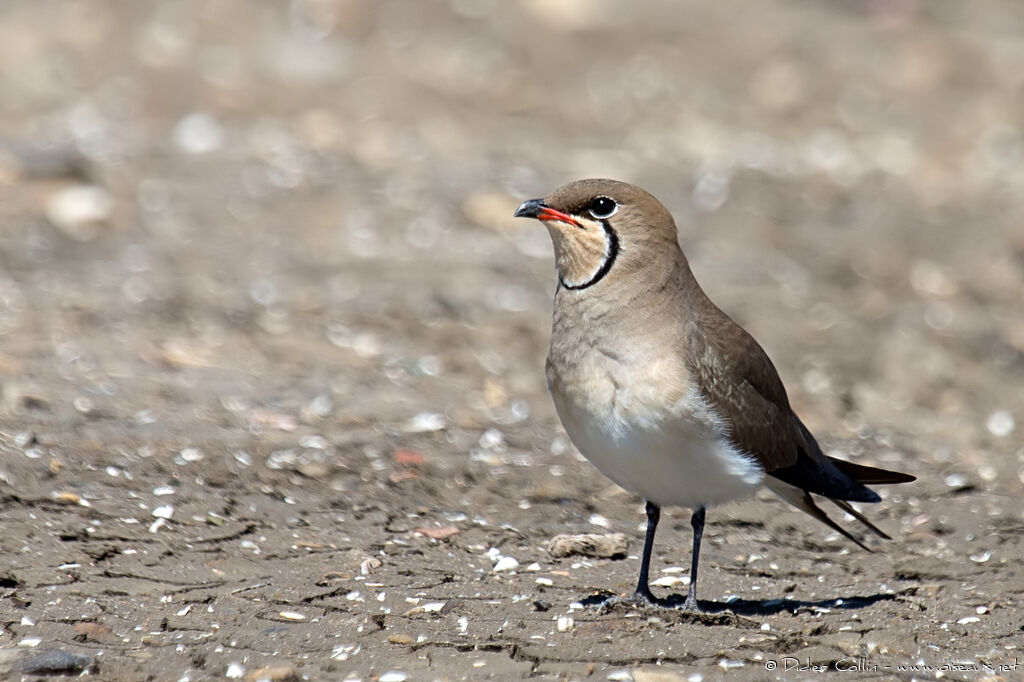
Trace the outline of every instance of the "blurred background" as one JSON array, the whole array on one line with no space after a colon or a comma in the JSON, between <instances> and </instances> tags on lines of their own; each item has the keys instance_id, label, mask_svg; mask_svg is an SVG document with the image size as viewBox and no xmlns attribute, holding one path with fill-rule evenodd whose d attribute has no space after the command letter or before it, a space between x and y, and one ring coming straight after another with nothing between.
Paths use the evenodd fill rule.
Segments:
<instances>
[{"instance_id":1,"label":"blurred background","mask_svg":"<svg viewBox=\"0 0 1024 682\"><path fill-rule=\"evenodd\" d=\"M1024 229L1024 161L1020 113L1024 108L1024 12L1013 2L925 3L909 0L845 3L646 2L635 8L604 0L376 2L301 0L286 3L218 0L211 2L8 2L1 11L0 188L0 347L8 412L30 397L118 415L151 402L155 367L207 368L183 383L189 406L216 405L214 394L247 380L285 392L304 382L342 410L381 420L376 370L417 387L386 399L394 416L429 402L436 413L477 412L483 393L525 401L550 420L540 369L553 278L549 240L536 226L509 217L517 204L577 177L606 176L638 183L659 196L676 214L683 242L710 294L767 345L815 426L843 419L854 433L864 424L925 436L965 457L1011 434L1022 417L1017 381L1024 376ZM372 372L359 381L344 367ZM269 338L284 357L269 357Z\"/></svg>"},{"instance_id":2,"label":"blurred background","mask_svg":"<svg viewBox=\"0 0 1024 682\"><path fill-rule=\"evenodd\" d=\"M568 497L587 498L608 484L573 456L556 420L542 379L554 274L548 234L534 223L510 218L518 203L576 178L602 176L634 182L654 193L673 211L694 270L712 298L759 339L780 369L798 411L831 451L918 474L920 496L975 494L951 528L972 529L974 514L1021 519L1024 403L1024 7L1014 0L841 2L698 0L464 0L409 2L386 0L110 0L5 0L0 14L0 480L9 492L96 499L127 486L149 496L150 483L171 479L199 510L210 497L195 469L227 486L268 486L314 505L371 500L396 464L434 463L436 481L464 468L493 484L473 504L504 519L518 512L500 477L514 475L527 489L555 476ZM936 536L946 535L911 493L899 515ZM987 530L964 530L959 536L976 555ZM614 522L633 533L631 516Z\"/></svg>"}]
</instances>

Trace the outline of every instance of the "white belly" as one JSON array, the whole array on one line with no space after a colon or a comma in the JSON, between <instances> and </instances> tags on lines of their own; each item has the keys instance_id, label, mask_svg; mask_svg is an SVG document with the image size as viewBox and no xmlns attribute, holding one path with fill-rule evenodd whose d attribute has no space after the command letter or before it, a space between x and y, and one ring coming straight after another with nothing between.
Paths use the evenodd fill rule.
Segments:
<instances>
[{"instance_id":1,"label":"white belly","mask_svg":"<svg viewBox=\"0 0 1024 682\"><path fill-rule=\"evenodd\" d=\"M620 388L612 387L611 401L597 400L581 404L553 390L555 405L565 429L580 452L604 474L623 488L660 506L673 505L692 507L726 502L749 497L757 490L764 478L763 468L750 456L736 451L725 436L725 426L696 394L691 392L673 404L650 407L648 401L638 401L635 395L624 395Z\"/></svg>"}]
</instances>

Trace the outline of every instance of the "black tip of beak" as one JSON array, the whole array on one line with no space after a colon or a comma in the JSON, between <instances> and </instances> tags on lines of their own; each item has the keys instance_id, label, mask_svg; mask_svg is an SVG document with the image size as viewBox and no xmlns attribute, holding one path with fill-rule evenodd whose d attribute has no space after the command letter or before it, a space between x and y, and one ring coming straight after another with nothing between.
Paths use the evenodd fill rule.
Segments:
<instances>
[{"instance_id":1,"label":"black tip of beak","mask_svg":"<svg viewBox=\"0 0 1024 682\"><path fill-rule=\"evenodd\" d=\"M532 199L522 203L514 213L514 217L539 218L542 209L546 207L541 199Z\"/></svg>"}]
</instances>

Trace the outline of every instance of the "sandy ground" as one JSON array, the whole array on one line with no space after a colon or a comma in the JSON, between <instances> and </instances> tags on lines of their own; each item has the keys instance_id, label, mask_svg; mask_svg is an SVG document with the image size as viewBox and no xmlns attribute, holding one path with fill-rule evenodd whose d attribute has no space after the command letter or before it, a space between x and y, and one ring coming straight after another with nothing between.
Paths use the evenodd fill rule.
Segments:
<instances>
[{"instance_id":1,"label":"sandy ground","mask_svg":"<svg viewBox=\"0 0 1024 682\"><path fill-rule=\"evenodd\" d=\"M296 679L815 680L843 672L841 679L1024 680L1024 447L1024 140L1024 9L1018 1L841 3L558 0L415 2L351 0L6 1L0 7L0 675L13 680L82 673L106 680ZM709 511L700 592L713 616L620 607L605 614L573 605L589 593L631 589L642 539L642 504L598 474L564 439L542 379L554 276L548 236L534 223L510 219L517 203L581 176L611 176L643 184L674 210L693 269L716 301L755 334L777 363L795 407L831 453L917 474L918 483L882 490L884 502L866 511L895 538L868 554L769 496ZM662 594L685 592L690 538L687 509L666 511L652 571ZM558 533L625 533L626 556L554 558L546 545Z\"/></svg>"}]
</instances>

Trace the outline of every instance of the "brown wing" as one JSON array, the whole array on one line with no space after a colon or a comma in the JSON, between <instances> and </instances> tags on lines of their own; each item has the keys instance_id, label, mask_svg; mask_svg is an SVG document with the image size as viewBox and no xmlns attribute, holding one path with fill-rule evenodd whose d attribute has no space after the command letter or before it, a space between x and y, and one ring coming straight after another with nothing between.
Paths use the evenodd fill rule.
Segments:
<instances>
[{"instance_id":1,"label":"brown wing","mask_svg":"<svg viewBox=\"0 0 1024 682\"><path fill-rule=\"evenodd\" d=\"M704 396L729 424L729 437L737 449L756 458L769 475L805 491L836 499L866 502L879 502L878 495L837 465L838 461L824 455L812 435L792 411L782 382L766 353L749 334L709 302L687 325L687 338L693 357L692 371ZM879 475L896 476L894 472L878 471Z\"/></svg>"},{"instance_id":2,"label":"brown wing","mask_svg":"<svg viewBox=\"0 0 1024 682\"><path fill-rule=\"evenodd\" d=\"M801 448L806 448L802 434L796 426L784 387L773 365L765 352L749 334L718 310L716 315L702 315L687 325L687 341L690 351L691 369L704 396L730 425L730 439L738 449L755 457L768 473L797 464Z\"/></svg>"}]
</instances>

